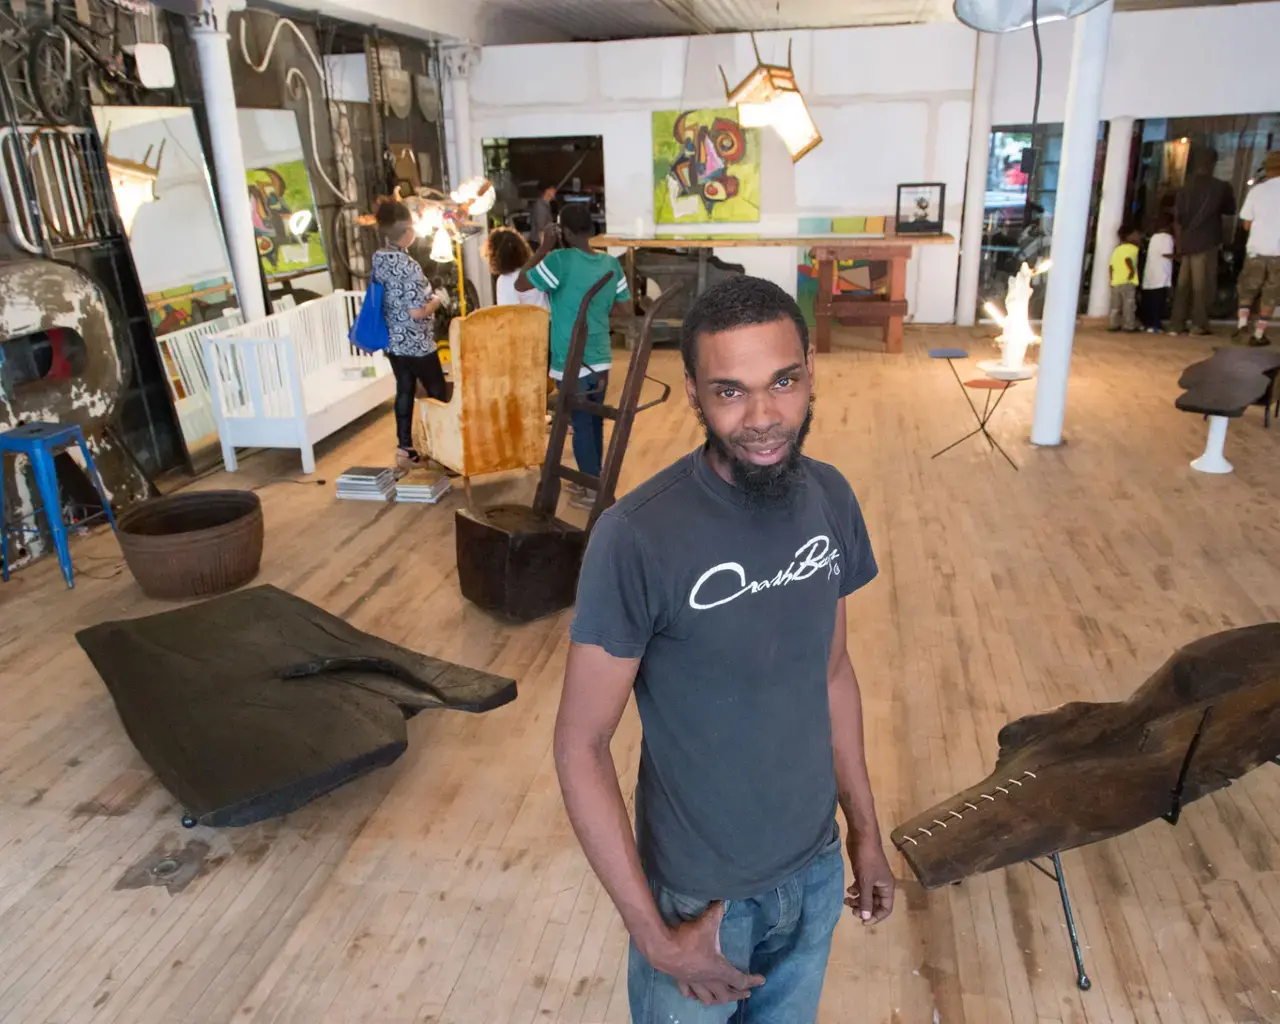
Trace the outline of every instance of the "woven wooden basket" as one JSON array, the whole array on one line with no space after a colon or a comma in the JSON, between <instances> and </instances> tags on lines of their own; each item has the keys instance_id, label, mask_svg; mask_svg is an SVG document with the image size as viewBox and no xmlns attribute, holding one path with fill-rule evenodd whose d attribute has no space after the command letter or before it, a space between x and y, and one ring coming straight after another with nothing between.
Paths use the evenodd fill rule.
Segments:
<instances>
[{"instance_id":1,"label":"woven wooden basket","mask_svg":"<svg viewBox=\"0 0 1280 1024\"><path fill-rule=\"evenodd\" d=\"M118 521L119 542L129 569L144 592L150 597L173 600L213 595L230 590L251 580L258 573L263 545L263 520L260 500L254 492L235 490L184 493L147 501L126 512Z\"/></svg>"}]
</instances>

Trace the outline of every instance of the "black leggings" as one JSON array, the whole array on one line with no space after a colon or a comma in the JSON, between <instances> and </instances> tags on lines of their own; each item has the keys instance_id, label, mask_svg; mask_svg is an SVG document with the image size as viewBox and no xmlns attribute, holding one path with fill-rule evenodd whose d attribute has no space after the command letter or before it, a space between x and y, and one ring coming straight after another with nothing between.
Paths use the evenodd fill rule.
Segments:
<instances>
[{"instance_id":1,"label":"black leggings","mask_svg":"<svg viewBox=\"0 0 1280 1024\"><path fill-rule=\"evenodd\" d=\"M427 355L419 356L388 355L396 383L396 393L394 405L398 448L413 450L412 423L417 383L420 381L428 396L441 401L449 401L449 390L438 354L434 352Z\"/></svg>"}]
</instances>

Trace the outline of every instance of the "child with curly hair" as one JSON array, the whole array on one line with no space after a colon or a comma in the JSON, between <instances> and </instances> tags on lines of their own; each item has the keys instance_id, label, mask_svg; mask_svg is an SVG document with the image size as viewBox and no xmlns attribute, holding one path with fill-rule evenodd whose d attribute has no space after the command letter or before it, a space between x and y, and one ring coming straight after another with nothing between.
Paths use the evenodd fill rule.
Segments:
<instances>
[{"instance_id":1,"label":"child with curly hair","mask_svg":"<svg viewBox=\"0 0 1280 1024\"><path fill-rule=\"evenodd\" d=\"M520 272L531 260L532 250L523 236L510 227L499 227L491 230L486 246L486 253L491 273L496 277L495 305L529 304L550 310L549 299L546 293L541 291L516 291L516 281Z\"/></svg>"}]
</instances>

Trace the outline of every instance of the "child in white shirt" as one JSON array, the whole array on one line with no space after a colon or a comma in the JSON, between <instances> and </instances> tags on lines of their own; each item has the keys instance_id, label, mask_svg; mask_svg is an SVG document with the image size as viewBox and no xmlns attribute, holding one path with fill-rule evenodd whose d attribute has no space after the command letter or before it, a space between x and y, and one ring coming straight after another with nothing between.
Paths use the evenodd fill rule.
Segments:
<instances>
[{"instance_id":1,"label":"child in white shirt","mask_svg":"<svg viewBox=\"0 0 1280 1024\"><path fill-rule=\"evenodd\" d=\"M1139 318L1148 333L1161 333L1164 314L1168 305L1172 282L1174 243L1171 214L1165 213L1157 219L1157 227L1148 244L1139 297Z\"/></svg>"},{"instance_id":2,"label":"child in white shirt","mask_svg":"<svg viewBox=\"0 0 1280 1024\"><path fill-rule=\"evenodd\" d=\"M549 310L549 296L544 292L535 290L522 292L516 291L515 282L520 272L531 259L532 251L523 236L510 227L497 227L490 232L486 250L491 272L496 277L495 296L495 306L524 304L537 306Z\"/></svg>"}]
</instances>

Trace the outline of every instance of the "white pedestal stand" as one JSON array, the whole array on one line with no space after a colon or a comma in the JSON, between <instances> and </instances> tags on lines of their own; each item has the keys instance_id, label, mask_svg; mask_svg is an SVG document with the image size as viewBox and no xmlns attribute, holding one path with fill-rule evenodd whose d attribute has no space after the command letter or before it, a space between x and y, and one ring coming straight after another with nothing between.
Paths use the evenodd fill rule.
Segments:
<instances>
[{"instance_id":1,"label":"white pedestal stand","mask_svg":"<svg viewBox=\"0 0 1280 1024\"><path fill-rule=\"evenodd\" d=\"M1223 456L1228 423L1228 418L1224 416L1208 415L1209 429L1205 450L1202 455L1190 463L1191 468L1201 472L1215 474L1227 474L1233 472L1233 465Z\"/></svg>"}]
</instances>

